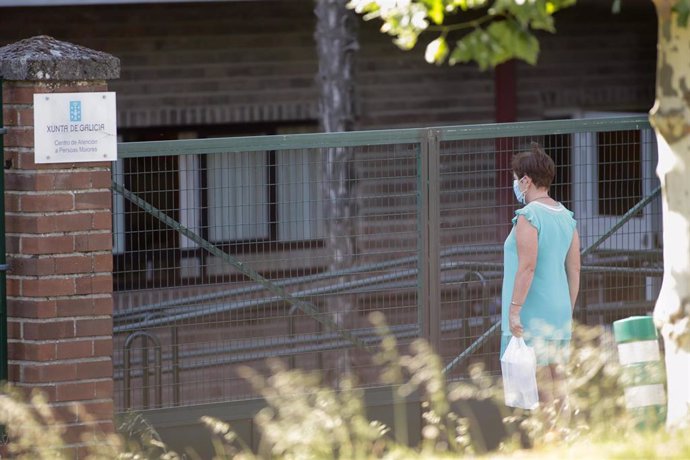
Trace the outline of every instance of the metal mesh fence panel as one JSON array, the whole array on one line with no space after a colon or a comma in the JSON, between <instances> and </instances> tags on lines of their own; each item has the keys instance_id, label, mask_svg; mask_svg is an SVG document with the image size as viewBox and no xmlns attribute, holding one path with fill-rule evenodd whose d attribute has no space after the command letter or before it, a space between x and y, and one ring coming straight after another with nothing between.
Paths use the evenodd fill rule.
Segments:
<instances>
[{"instance_id":1,"label":"metal mesh fence panel","mask_svg":"<svg viewBox=\"0 0 690 460\"><path fill-rule=\"evenodd\" d=\"M164 407L254 397L254 392L236 373L241 364L265 370L266 358L282 358L290 366L319 371L333 381L344 372L354 371L363 385L377 382L378 371L373 368L371 347L378 339L367 317L372 310L383 312L402 344L418 335L418 144L288 149L136 157L121 160L115 169L114 183L120 184L125 193L116 194L115 235L116 282L115 349L117 403L120 408ZM337 168L324 168L326 154L338 156Z\"/></svg>"}]
</instances>

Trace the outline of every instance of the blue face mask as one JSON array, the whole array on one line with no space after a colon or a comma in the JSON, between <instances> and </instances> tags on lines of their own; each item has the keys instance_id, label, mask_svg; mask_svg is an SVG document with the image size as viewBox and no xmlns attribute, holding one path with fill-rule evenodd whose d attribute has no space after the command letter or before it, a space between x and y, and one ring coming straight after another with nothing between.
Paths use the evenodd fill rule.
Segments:
<instances>
[{"instance_id":1,"label":"blue face mask","mask_svg":"<svg viewBox=\"0 0 690 460\"><path fill-rule=\"evenodd\" d=\"M524 204L525 204L526 199L525 198L525 192L521 191L519 186L519 182L521 182L517 179L514 179L513 184L513 190L516 198L519 203Z\"/></svg>"}]
</instances>

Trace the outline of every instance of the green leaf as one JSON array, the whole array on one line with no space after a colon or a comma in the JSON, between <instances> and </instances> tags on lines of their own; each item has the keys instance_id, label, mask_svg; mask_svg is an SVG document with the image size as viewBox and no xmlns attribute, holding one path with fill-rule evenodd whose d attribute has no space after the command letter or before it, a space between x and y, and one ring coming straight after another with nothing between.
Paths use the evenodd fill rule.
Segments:
<instances>
[{"instance_id":1,"label":"green leaf","mask_svg":"<svg viewBox=\"0 0 690 460\"><path fill-rule=\"evenodd\" d=\"M536 64L539 52L539 43L536 37L514 20L493 21L485 30L480 28L466 35L456 42L455 49L450 53L449 64L453 64L473 61L477 63L480 69L484 70L514 58L523 60L533 65Z\"/></svg>"},{"instance_id":2,"label":"green leaf","mask_svg":"<svg viewBox=\"0 0 690 460\"><path fill-rule=\"evenodd\" d=\"M677 14L677 25L680 27L687 27L688 21L690 17L690 0L678 0L672 8L672 11Z\"/></svg>"},{"instance_id":3,"label":"green leaf","mask_svg":"<svg viewBox=\"0 0 690 460\"><path fill-rule=\"evenodd\" d=\"M452 65L459 62L468 62L475 61L481 70L485 70L509 59L511 55L489 32L483 29L477 29L456 42L456 47L451 54L449 62Z\"/></svg>"},{"instance_id":4,"label":"green leaf","mask_svg":"<svg viewBox=\"0 0 690 460\"><path fill-rule=\"evenodd\" d=\"M536 63L539 52L539 43L536 37L527 30L520 26L517 22L510 20L492 22L487 29L492 38L496 41L502 50L509 55L508 59L515 57L523 60L533 65Z\"/></svg>"},{"instance_id":5,"label":"green leaf","mask_svg":"<svg viewBox=\"0 0 690 460\"><path fill-rule=\"evenodd\" d=\"M615 14L619 14L621 10L621 0L614 0L613 4L612 5L612 13Z\"/></svg>"},{"instance_id":6,"label":"green leaf","mask_svg":"<svg viewBox=\"0 0 690 460\"><path fill-rule=\"evenodd\" d=\"M554 23L552 16L560 8L564 1L552 0L496 0L493 7L497 15L502 15L515 20L519 22L522 27L531 27L535 29L544 30L551 32L555 32Z\"/></svg>"}]
</instances>

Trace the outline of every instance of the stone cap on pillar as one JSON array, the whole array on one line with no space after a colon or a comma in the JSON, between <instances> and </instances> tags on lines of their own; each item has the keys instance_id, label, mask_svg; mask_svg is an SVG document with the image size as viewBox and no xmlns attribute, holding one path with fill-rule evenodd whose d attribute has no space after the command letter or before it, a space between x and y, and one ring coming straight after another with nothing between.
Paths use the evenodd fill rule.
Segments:
<instances>
[{"instance_id":1,"label":"stone cap on pillar","mask_svg":"<svg viewBox=\"0 0 690 460\"><path fill-rule=\"evenodd\" d=\"M119 78L120 70L120 62L118 58L109 54L97 51L78 45L57 40L49 36L41 35L16 42L0 48L0 77L6 80L41 81L82 81L107 80Z\"/></svg>"}]
</instances>

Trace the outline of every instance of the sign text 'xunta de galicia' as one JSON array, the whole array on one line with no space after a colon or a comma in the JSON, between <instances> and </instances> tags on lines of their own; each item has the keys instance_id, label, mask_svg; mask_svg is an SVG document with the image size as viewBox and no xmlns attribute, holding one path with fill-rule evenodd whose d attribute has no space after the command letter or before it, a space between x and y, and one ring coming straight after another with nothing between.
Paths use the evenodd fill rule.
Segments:
<instances>
[{"instance_id":1,"label":"sign text 'xunta de galicia'","mask_svg":"<svg viewBox=\"0 0 690 460\"><path fill-rule=\"evenodd\" d=\"M115 92L91 92L89 93L52 93L34 94L34 135L35 163L60 163L106 161L115 161L117 157L116 100Z\"/></svg>"}]
</instances>

